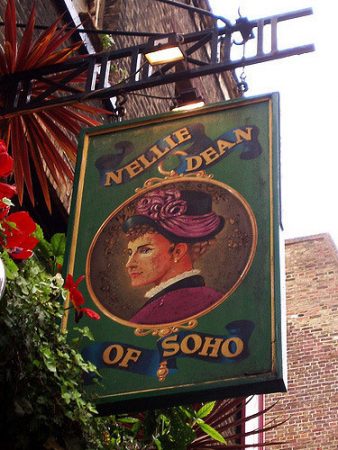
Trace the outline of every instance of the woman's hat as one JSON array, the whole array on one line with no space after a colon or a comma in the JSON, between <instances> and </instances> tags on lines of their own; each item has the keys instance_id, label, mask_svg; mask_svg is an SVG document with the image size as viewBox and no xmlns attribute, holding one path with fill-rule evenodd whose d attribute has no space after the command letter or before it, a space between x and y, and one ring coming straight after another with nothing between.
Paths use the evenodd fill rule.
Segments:
<instances>
[{"instance_id":1,"label":"woman's hat","mask_svg":"<svg viewBox=\"0 0 338 450\"><path fill-rule=\"evenodd\" d=\"M163 235L172 242L185 242L190 243L208 240L212 238L222 230L224 226L224 218L216 214L212 209L212 198L210 194L201 191L170 189L165 190L161 189L157 189L147 193L137 202L135 210L136 214L125 221L122 228L125 233L137 226L147 225Z\"/></svg>"}]
</instances>

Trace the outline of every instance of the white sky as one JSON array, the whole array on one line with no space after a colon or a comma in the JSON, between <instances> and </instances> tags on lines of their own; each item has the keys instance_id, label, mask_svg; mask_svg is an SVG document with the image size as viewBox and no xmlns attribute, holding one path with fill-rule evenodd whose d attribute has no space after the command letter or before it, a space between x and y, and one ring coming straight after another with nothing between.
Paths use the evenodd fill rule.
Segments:
<instances>
[{"instance_id":1,"label":"white sky","mask_svg":"<svg viewBox=\"0 0 338 450\"><path fill-rule=\"evenodd\" d=\"M325 0L209 0L215 13L225 17L234 23L238 15L238 6L242 16L252 19L262 18L284 12L293 11L309 7L313 8L314 15L278 24L278 49L314 43L316 48L315 52L246 67L246 80L249 86L247 97L276 91L280 92L281 102L281 135L283 220L286 238L305 236L329 231L338 248L338 138L338 122L337 118L338 100L337 88L338 78L336 21L338 16L338 2Z\"/></svg>"}]
</instances>

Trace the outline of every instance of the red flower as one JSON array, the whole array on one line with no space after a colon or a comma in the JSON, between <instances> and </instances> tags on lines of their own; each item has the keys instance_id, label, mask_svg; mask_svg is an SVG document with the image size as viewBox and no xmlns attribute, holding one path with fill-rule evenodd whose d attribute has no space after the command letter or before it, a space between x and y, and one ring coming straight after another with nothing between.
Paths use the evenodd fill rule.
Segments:
<instances>
[{"instance_id":1,"label":"red flower","mask_svg":"<svg viewBox=\"0 0 338 450\"><path fill-rule=\"evenodd\" d=\"M85 278L84 275L80 276L75 282L72 275L68 274L66 278L66 281L64 285L64 288L68 290L70 299L72 302L75 309L79 309L79 307L85 303L85 301L83 295L78 288L78 286L83 279Z\"/></svg>"},{"instance_id":2,"label":"red flower","mask_svg":"<svg viewBox=\"0 0 338 450\"><path fill-rule=\"evenodd\" d=\"M80 311L81 312L85 313L88 317L94 320L98 320L100 319L100 315L96 313L96 312L89 308L81 308Z\"/></svg>"},{"instance_id":3,"label":"red flower","mask_svg":"<svg viewBox=\"0 0 338 450\"><path fill-rule=\"evenodd\" d=\"M9 212L10 208L11 207L2 200L5 198L11 199L17 193L16 188L14 185L8 185L10 184L0 182L0 220L7 216Z\"/></svg>"},{"instance_id":4,"label":"red flower","mask_svg":"<svg viewBox=\"0 0 338 450\"><path fill-rule=\"evenodd\" d=\"M0 153L7 153L7 146L4 140L2 139L0 139Z\"/></svg>"},{"instance_id":5,"label":"red flower","mask_svg":"<svg viewBox=\"0 0 338 450\"><path fill-rule=\"evenodd\" d=\"M0 220L1 220L7 216L9 212L10 208L10 206L6 204L1 200L0 201ZM0 242L1 244L1 240Z\"/></svg>"},{"instance_id":6,"label":"red flower","mask_svg":"<svg viewBox=\"0 0 338 450\"><path fill-rule=\"evenodd\" d=\"M17 193L16 186L14 185L8 185L10 184L0 182L0 199L1 199L5 197L9 199L11 199Z\"/></svg>"},{"instance_id":7,"label":"red flower","mask_svg":"<svg viewBox=\"0 0 338 450\"><path fill-rule=\"evenodd\" d=\"M9 155L8 154L6 143L1 138L0 141L0 178L6 177L10 175L12 173L13 169L13 158Z\"/></svg>"},{"instance_id":8,"label":"red flower","mask_svg":"<svg viewBox=\"0 0 338 450\"><path fill-rule=\"evenodd\" d=\"M0 182L0 220L7 216L9 212L10 208L3 200L5 198L11 199L17 193L16 186L5 183ZM13 158L7 154L7 148L6 144L4 140L0 139L0 178L6 177L12 173L13 167Z\"/></svg>"},{"instance_id":9,"label":"red flower","mask_svg":"<svg viewBox=\"0 0 338 450\"><path fill-rule=\"evenodd\" d=\"M2 222L2 236L0 236L0 243L10 254L15 259L25 259L30 257L33 253L32 251L39 241L34 237L32 235L36 229L36 225L27 212L22 211L10 214Z\"/></svg>"},{"instance_id":10,"label":"red flower","mask_svg":"<svg viewBox=\"0 0 338 450\"><path fill-rule=\"evenodd\" d=\"M89 318L96 320L100 319L100 316L94 311L88 308L80 308L85 302L83 295L78 288L78 286L85 277L84 275L80 276L75 282L72 275L68 274L65 281L64 288L69 291L69 297L74 307L75 311L75 321L77 324L85 313Z\"/></svg>"}]
</instances>

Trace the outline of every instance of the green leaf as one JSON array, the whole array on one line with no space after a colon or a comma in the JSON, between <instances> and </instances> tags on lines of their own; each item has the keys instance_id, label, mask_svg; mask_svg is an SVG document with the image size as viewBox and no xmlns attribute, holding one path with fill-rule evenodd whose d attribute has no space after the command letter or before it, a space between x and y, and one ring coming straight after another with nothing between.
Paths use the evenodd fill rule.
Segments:
<instances>
[{"instance_id":1,"label":"green leaf","mask_svg":"<svg viewBox=\"0 0 338 450\"><path fill-rule=\"evenodd\" d=\"M8 198L7 197L3 197L1 200L3 204L4 204L8 206L14 206L14 203Z\"/></svg>"},{"instance_id":2,"label":"green leaf","mask_svg":"<svg viewBox=\"0 0 338 450\"><path fill-rule=\"evenodd\" d=\"M190 419L193 419L194 417L194 415L189 408L181 406L178 407L181 412L187 417Z\"/></svg>"},{"instance_id":3,"label":"green leaf","mask_svg":"<svg viewBox=\"0 0 338 450\"><path fill-rule=\"evenodd\" d=\"M65 234L61 233L57 233L52 236L51 241L51 247L53 255L57 258L63 257L64 253L65 253L66 241Z\"/></svg>"},{"instance_id":4,"label":"green leaf","mask_svg":"<svg viewBox=\"0 0 338 450\"><path fill-rule=\"evenodd\" d=\"M204 405L197 411L196 416L198 418L204 418L209 415L212 411L216 403L216 401L211 401L213 402L209 402Z\"/></svg>"},{"instance_id":5,"label":"green leaf","mask_svg":"<svg viewBox=\"0 0 338 450\"><path fill-rule=\"evenodd\" d=\"M83 327L74 327L74 331L76 331L84 337L85 337L91 341L94 341L95 339L89 327L85 326Z\"/></svg>"},{"instance_id":6,"label":"green leaf","mask_svg":"<svg viewBox=\"0 0 338 450\"><path fill-rule=\"evenodd\" d=\"M153 441L153 442L156 446L156 449L158 450L162 450L163 448L161 442L158 438L154 438Z\"/></svg>"},{"instance_id":7,"label":"green leaf","mask_svg":"<svg viewBox=\"0 0 338 450\"><path fill-rule=\"evenodd\" d=\"M44 236L43 230L42 229L40 225L38 224L36 224L36 228L34 234L34 235L40 242L45 241Z\"/></svg>"},{"instance_id":8,"label":"green leaf","mask_svg":"<svg viewBox=\"0 0 338 450\"><path fill-rule=\"evenodd\" d=\"M132 417L122 417L124 418L119 418L119 422L124 423L132 424L140 422L139 421L139 419Z\"/></svg>"},{"instance_id":9,"label":"green leaf","mask_svg":"<svg viewBox=\"0 0 338 450\"><path fill-rule=\"evenodd\" d=\"M3 261L5 268L6 278L9 280L13 280L17 277L19 268L6 251L3 251L0 255L0 256Z\"/></svg>"},{"instance_id":10,"label":"green leaf","mask_svg":"<svg viewBox=\"0 0 338 450\"><path fill-rule=\"evenodd\" d=\"M204 422L198 422L198 424L202 430L204 432L215 440L224 444L226 444L227 443L223 436L215 429L209 425Z\"/></svg>"},{"instance_id":11,"label":"green leaf","mask_svg":"<svg viewBox=\"0 0 338 450\"><path fill-rule=\"evenodd\" d=\"M51 245L44 237L44 235L41 227L37 224L36 225L36 229L34 233L34 237L36 237L39 241L38 245L37 246L37 250L40 250L45 257L50 257L52 256L51 251Z\"/></svg>"}]
</instances>

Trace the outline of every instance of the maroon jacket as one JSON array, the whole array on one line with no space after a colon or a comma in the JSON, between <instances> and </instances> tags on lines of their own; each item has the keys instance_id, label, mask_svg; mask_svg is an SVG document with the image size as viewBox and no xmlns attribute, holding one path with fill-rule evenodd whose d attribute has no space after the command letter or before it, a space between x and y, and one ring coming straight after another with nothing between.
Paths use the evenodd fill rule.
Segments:
<instances>
[{"instance_id":1,"label":"maroon jacket","mask_svg":"<svg viewBox=\"0 0 338 450\"><path fill-rule=\"evenodd\" d=\"M197 275L182 280L170 286L159 293L148 301L130 320L135 323L153 325L170 323L184 320L198 314L212 306L221 298L223 294L211 288L205 287L203 278Z\"/></svg>"}]
</instances>

